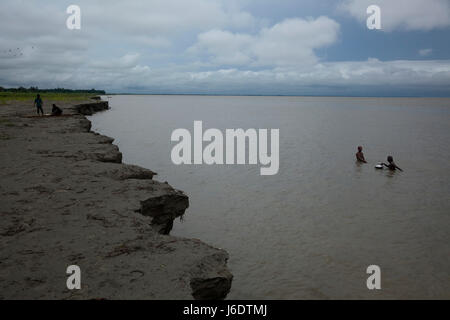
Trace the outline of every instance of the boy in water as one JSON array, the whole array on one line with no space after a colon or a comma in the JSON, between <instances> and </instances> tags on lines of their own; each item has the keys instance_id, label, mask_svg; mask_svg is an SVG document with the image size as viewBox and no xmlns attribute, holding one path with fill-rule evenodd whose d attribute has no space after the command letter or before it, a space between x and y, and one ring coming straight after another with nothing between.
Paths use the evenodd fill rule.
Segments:
<instances>
[{"instance_id":1,"label":"boy in water","mask_svg":"<svg viewBox=\"0 0 450 320\"><path fill-rule=\"evenodd\" d=\"M43 102L39 94L38 94L34 102L34 104L37 108L37 112L38 116L40 111L42 115L44 115L43 108L42 109Z\"/></svg>"},{"instance_id":2,"label":"boy in water","mask_svg":"<svg viewBox=\"0 0 450 320\"><path fill-rule=\"evenodd\" d=\"M362 151L362 146L358 146L358 152L356 154L356 158L358 162L367 163L367 161L365 159L364 155Z\"/></svg>"},{"instance_id":3,"label":"boy in water","mask_svg":"<svg viewBox=\"0 0 450 320\"><path fill-rule=\"evenodd\" d=\"M393 158L392 156L388 156L387 159L387 160L389 164L381 163L381 165L383 165L390 169L390 170L395 171L397 169L401 171L404 171L394 163Z\"/></svg>"}]
</instances>

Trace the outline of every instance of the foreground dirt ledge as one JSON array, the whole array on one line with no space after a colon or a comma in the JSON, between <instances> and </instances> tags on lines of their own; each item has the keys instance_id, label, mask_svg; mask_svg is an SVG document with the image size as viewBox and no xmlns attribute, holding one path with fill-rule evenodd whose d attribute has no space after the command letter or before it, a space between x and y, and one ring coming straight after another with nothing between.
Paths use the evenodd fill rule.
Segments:
<instances>
[{"instance_id":1,"label":"foreground dirt ledge","mask_svg":"<svg viewBox=\"0 0 450 320\"><path fill-rule=\"evenodd\" d=\"M231 288L232 276L226 266L228 254L223 250L212 247L196 239L186 239L169 236L174 219L182 215L188 206L188 198L183 192L173 189L170 185L152 180L154 173L147 169L121 163L122 156L113 139L90 131L91 123L83 115L107 109L107 101L78 105L67 104L62 106L66 116L37 118L31 105L16 103L0 106L0 211L1 215L0 226L0 298L8 299L224 299ZM66 267L73 264L80 266L82 290L69 291L66 287ZM47 100L44 108L47 112L52 102Z\"/></svg>"}]
</instances>

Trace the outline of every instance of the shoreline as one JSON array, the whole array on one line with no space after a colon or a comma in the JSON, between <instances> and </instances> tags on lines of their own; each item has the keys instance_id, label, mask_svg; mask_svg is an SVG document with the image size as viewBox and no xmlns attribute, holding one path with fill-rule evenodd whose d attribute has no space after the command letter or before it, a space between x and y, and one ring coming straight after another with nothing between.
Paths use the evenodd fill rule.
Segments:
<instances>
[{"instance_id":1,"label":"shoreline","mask_svg":"<svg viewBox=\"0 0 450 320\"><path fill-rule=\"evenodd\" d=\"M2 208L0 261L0 298L11 299L224 299L231 288L232 276L227 267L228 253L195 239L186 239L168 235L176 218L182 216L189 204L188 197L181 191L174 189L169 185L152 179L155 173L148 169L122 163L122 155L117 146L113 144L114 139L91 131L91 122L84 116L108 109L108 101L79 104L69 103L60 104L66 117L28 117L36 111L22 101L0 106L0 124L1 176L0 189ZM74 264L81 267L81 290L68 290L66 268ZM48 109L53 101L45 101L44 109Z\"/></svg>"}]
</instances>

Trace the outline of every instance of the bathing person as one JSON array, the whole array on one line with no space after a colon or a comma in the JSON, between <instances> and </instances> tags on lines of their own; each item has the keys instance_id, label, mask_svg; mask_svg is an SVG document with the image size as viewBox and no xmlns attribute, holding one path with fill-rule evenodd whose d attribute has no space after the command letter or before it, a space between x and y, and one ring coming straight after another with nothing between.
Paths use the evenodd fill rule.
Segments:
<instances>
[{"instance_id":1,"label":"bathing person","mask_svg":"<svg viewBox=\"0 0 450 320\"><path fill-rule=\"evenodd\" d=\"M54 104L52 106L52 116L58 116L62 114L62 110Z\"/></svg>"},{"instance_id":2,"label":"bathing person","mask_svg":"<svg viewBox=\"0 0 450 320\"><path fill-rule=\"evenodd\" d=\"M34 104L37 108L37 112L38 116L40 111L42 115L44 115L43 108L42 109L43 102L39 94L37 94L37 96L34 102Z\"/></svg>"},{"instance_id":3,"label":"bathing person","mask_svg":"<svg viewBox=\"0 0 450 320\"><path fill-rule=\"evenodd\" d=\"M358 152L356 154L356 158L358 162L367 163L367 161L365 159L364 155L362 151L362 146L358 146Z\"/></svg>"},{"instance_id":4,"label":"bathing person","mask_svg":"<svg viewBox=\"0 0 450 320\"><path fill-rule=\"evenodd\" d=\"M383 165L390 169L390 170L395 171L397 169L401 171L404 171L396 165L393 160L393 157L388 155L387 160L389 164L381 163L381 165Z\"/></svg>"}]
</instances>

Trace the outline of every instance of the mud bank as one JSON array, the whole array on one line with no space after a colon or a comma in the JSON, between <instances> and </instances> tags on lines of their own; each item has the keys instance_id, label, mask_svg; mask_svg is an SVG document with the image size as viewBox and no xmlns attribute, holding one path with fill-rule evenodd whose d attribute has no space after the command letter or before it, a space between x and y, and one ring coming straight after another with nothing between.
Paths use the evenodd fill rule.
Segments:
<instances>
[{"instance_id":1,"label":"mud bank","mask_svg":"<svg viewBox=\"0 0 450 320\"><path fill-rule=\"evenodd\" d=\"M83 116L109 108L107 102L96 102L77 105L68 103L62 106L65 117L34 117L34 108L19 102L0 106L0 214L0 298L7 299L218 299L225 298L231 287L232 277L226 266L228 255L225 251L208 245L196 239L185 239L168 235L176 218L182 216L189 204L187 195L169 185L152 180L155 173L148 169L122 163L122 155L111 138L90 131L92 123ZM66 268L70 265L78 265L81 269L81 290L68 290ZM45 101L44 111L48 111L51 101Z\"/></svg>"}]
</instances>

